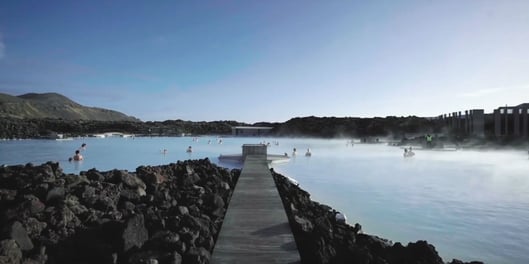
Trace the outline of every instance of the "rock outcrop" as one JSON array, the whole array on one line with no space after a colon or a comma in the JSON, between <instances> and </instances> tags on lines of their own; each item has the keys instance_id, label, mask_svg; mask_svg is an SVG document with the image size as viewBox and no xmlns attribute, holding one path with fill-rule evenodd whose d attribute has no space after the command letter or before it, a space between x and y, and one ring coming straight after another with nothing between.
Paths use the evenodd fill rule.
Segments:
<instances>
[{"instance_id":1,"label":"rock outcrop","mask_svg":"<svg viewBox=\"0 0 529 264\"><path fill-rule=\"evenodd\" d=\"M272 169L271 171L276 183L289 219L290 225L296 241L302 263L348 263L371 264L440 264L444 263L433 245L429 244L425 241L418 241L405 246L398 242L394 243L385 239L363 233L360 224L350 225L346 222L344 216L330 207L311 200L309 193L298 187L297 183L292 181L288 178L276 173ZM466 264L457 260L453 260L451 264ZM482 262L468 262L467 264L478 264Z\"/></svg>"},{"instance_id":2,"label":"rock outcrop","mask_svg":"<svg viewBox=\"0 0 529 264\"><path fill-rule=\"evenodd\" d=\"M58 164L49 162L38 166L29 165L6 166L0 168L0 263L23 263L28 264L51 263L208 263L228 204L240 172L236 170L229 171L212 164L208 159L185 161L162 166L140 166L133 172L118 170L103 172L93 169L76 175L63 173Z\"/></svg>"}]
</instances>

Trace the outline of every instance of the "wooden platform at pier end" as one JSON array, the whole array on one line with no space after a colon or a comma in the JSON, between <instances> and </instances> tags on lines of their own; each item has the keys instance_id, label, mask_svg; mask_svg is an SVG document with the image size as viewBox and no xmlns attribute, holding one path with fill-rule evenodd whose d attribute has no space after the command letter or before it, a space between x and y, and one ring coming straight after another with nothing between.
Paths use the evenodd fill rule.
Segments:
<instances>
[{"instance_id":1,"label":"wooden platform at pier end","mask_svg":"<svg viewBox=\"0 0 529 264\"><path fill-rule=\"evenodd\" d=\"M288 221L282 202L267 164L265 155L248 155L245 160L243 168L232 197L213 252L211 262L215 264L224 263L300 263L300 257Z\"/></svg>"}]
</instances>

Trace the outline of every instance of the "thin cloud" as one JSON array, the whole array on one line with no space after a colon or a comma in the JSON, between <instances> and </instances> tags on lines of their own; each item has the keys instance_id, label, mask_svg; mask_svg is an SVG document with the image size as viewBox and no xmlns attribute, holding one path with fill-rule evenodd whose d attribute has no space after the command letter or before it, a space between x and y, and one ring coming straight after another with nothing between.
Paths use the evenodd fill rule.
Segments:
<instances>
[{"instance_id":1,"label":"thin cloud","mask_svg":"<svg viewBox=\"0 0 529 264\"><path fill-rule=\"evenodd\" d=\"M5 56L6 45L5 44L3 41L3 38L1 32L0 35L0 59L3 59Z\"/></svg>"},{"instance_id":2,"label":"thin cloud","mask_svg":"<svg viewBox=\"0 0 529 264\"><path fill-rule=\"evenodd\" d=\"M505 90L506 89L498 88L490 88L488 89L481 89L464 93L463 93L459 96L464 97L481 97L490 95L496 93L498 93Z\"/></svg>"},{"instance_id":3,"label":"thin cloud","mask_svg":"<svg viewBox=\"0 0 529 264\"><path fill-rule=\"evenodd\" d=\"M489 97L492 95L496 96L496 95L515 94L526 95L529 90L529 85L512 85L514 86L510 86L498 88L492 88L480 89L463 93L460 94L459 97L475 98L484 97Z\"/></svg>"}]
</instances>

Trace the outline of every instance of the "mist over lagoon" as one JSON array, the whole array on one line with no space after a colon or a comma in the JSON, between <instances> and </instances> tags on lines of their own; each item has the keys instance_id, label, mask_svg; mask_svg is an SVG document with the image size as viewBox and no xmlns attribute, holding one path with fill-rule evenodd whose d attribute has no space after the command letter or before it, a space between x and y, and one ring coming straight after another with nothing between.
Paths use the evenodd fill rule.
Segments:
<instances>
[{"instance_id":1,"label":"mist over lagoon","mask_svg":"<svg viewBox=\"0 0 529 264\"><path fill-rule=\"evenodd\" d=\"M529 259L525 253L525 247L529 242L529 235L524 231L529 218L529 179L526 175L529 170L529 161L527 152L519 150L476 150L466 149L454 151L424 150L416 149L414 158L403 158L401 148L380 144L355 144L351 146L343 139L249 138L222 138L222 145L217 137L200 137L196 139L189 137L139 137L135 138L93 138L75 139L71 141L35 140L0 141L0 163L9 165L31 163L38 164L48 161L58 161L66 173L77 173L94 168L101 170L123 169L134 171L138 166L167 164L180 160L208 158L222 167L241 167L240 164L221 163L218 159L219 154L240 154L242 144L251 143L270 142L269 154L287 154L291 157L290 162L272 165L276 171L297 180L302 188L311 193L313 200L327 204L345 213L350 224L361 223L365 232L403 243L419 240L426 240L434 245L445 261L455 258L466 260L479 260L489 263L527 263ZM66 161L83 142L88 146L83 152L85 160L81 162ZM307 148L311 149L312 157L305 157L304 153ZM186 153L187 146L192 146L194 152ZM293 148L297 149L298 156L291 156Z\"/></svg>"}]
</instances>

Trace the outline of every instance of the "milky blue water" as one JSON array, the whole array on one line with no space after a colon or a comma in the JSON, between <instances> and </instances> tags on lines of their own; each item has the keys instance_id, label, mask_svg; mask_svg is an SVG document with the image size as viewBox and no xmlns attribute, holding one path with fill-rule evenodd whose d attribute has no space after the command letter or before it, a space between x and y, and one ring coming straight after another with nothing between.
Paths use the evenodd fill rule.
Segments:
<instances>
[{"instance_id":1,"label":"milky blue water","mask_svg":"<svg viewBox=\"0 0 529 264\"><path fill-rule=\"evenodd\" d=\"M402 149L381 144L356 144L348 147L345 140L295 139L275 138L224 138L221 145L216 137L201 137L196 141L189 137L168 138L88 138L69 141L37 140L0 141L0 164L24 164L30 162L38 164L48 161L59 161L65 173L75 173L92 168L101 170L122 169L133 171L140 165L153 165L166 164L180 160L206 158L224 167L241 167L237 164L219 163L217 157L221 154L240 154L242 144L279 141L279 145L272 144L268 153L278 154L291 153L295 146L299 153L287 163L273 165L275 170L296 179L302 187L311 193L312 199L329 205L345 213L350 223L360 222L365 232L405 243L418 240L427 240L434 245L445 261L455 258L466 260L480 260L489 263L529 263L529 256L526 252L529 244L529 159L526 151L477 151L473 150L443 151L415 150L416 155L411 158L403 158ZM85 159L82 163L66 161L83 142L88 146L82 153ZM312 157L304 157L304 152L310 146ZM187 146L192 146L194 152L186 153Z\"/></svg>"}]
</instances>

